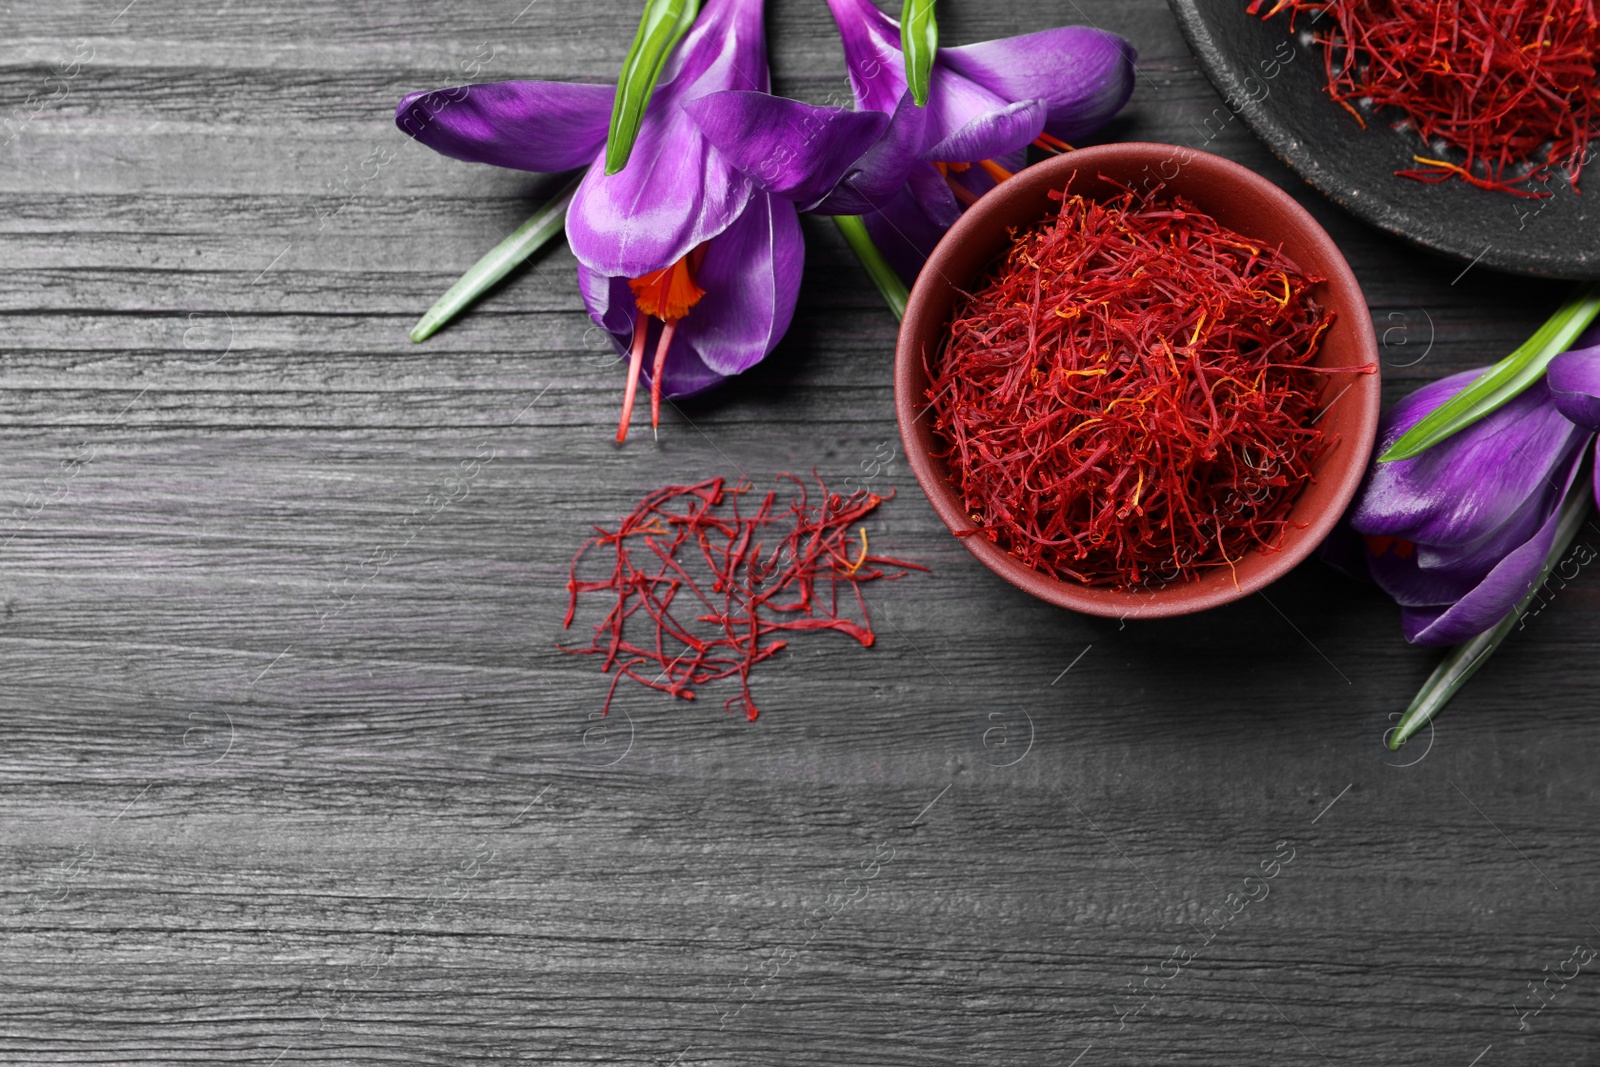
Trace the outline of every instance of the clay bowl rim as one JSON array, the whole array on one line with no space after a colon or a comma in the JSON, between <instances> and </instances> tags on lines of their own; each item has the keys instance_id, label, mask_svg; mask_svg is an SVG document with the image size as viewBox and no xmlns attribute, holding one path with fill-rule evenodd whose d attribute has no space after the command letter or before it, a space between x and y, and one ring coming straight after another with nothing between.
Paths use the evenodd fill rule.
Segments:
<instances>
[{"instance_id":1,"label":"clay bowl rim","mask_svg":"<svg viewBox=\"0 0 1600 1067\"><path fill-rule=\"evenodd\" d=\"M909 465L930 504L953 534L971 527L942 463L931 456L932 430L917 408L925 382L919 340L936 340L946 324L945 294L987 269L982 264L960 279L950 276L951 261L968 242L981 241L997 253L1004 245L1005 217L1018 199L1044 199L1048 190L1064 188L1073 172L1103 169L1130 185L1143 166L1155 173L1181 156L1177 177L1166 182L1169 192L1191 198L1202 210L1216 211L1221 196L1193 193L1186 178L1205 173L1238 202L1255 205L1261 224L1238 228L1272 244L1292 234L1314 254L1296 256L1302 267L1326 276L1320 292L1337 317L1329 339L1338 331L1355 331L1349 342L1358 357L1341 365L1379 364L1376 338L1363 292L1337 245L1310 213L1279 187L1244 166L1218 156L1175 145L1133 141L1078 149L1031 166L1001 184L968 209L937 245L912 290L896 345L894 376L896 416ZM1113 618L1162 618L1209 610L1251 595L1280 579L1304 561L1331 532L1359 488L1373 449L1381 404L1380 372L1358 375L1328 402L1325 413L1342 404L1345 427L1339 442L1319 464L1317 481L1334 487L1314 512L1303 514L1304 492L1290 516L1307 527L1291 531L1278 553L1252 557L1235 577L1219 569L1200 579L1151 589L1117 591L1058 580L1029 568L984 538L970 536L958 538L990 571L1039 599L1082 613Z\"/></svg>"}]
</instances>

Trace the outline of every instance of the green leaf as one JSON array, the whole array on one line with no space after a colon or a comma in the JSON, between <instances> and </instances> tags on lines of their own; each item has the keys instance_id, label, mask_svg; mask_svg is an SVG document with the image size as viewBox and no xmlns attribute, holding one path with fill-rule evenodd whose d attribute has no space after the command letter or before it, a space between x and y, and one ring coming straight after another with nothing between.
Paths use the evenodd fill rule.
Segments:
<instances>
[{"instance_id":1,"label":"green leaf","mask_svg":"<svg viewBox=\"0 0 1600 1067\"><path fill-rule=\"evenodd\" d=\"M917 106L926 107L929 96L932 70L938 47L938 29L934 11L935 0L904 0L901 19L901 38L906 70L907 82Z\"/></svg>"},{"instance_id":2,"label":"green leaf","mask_svg":"<svg viewBox=\"0 0 1600 1067\"><path fill-rule=\"evenodd\" d=\"M621 172L628 163L643 117L663 68L674 47L692 25L699 12L699 0L647 0L646 8L634 41L624 62L618 83L607 141L605 174L612 175Z\"/></svg>"},{"instance_id":3,"label":"green leaf","mask_svg":"<svg viewBox=\"0 0 1600 1067\"><path fill-rule=\"evenodd\" d=\"M857 257L865 268L897 320L903 320L909 296L908 290L898 274L872 240L860 216L835 216L834 221Z\"/></svg>"},{"instance_id":4,"label":"green leaf","mask_svg":"<svg viewBox=\"0 0 1600 1067\"><path fill-rule=\"evenodd\" d=\"M1379 462L1392 462L1412 458L1493 412L1539 380L1554 357L1567 349L1575 338L1600 314L1600 285L1592 285L1565 304L1525 343L1509 356L1486 371L1455 396L1412 427L1380 457Z\"/></svg>"},{"instance_id":5,"label":"green leaf","mask_svg":"<svg viewBox=\"0 0 1600 1067\"><path fill-rule=\"evenodd\" d=\"M1530 605L1542 589L1553 569L1566 553L1589 512L1591 491L1588 478L1579 478L1564 504L1552 547L1530 591L1505 619L1492 629L1455 648L1432 674L1403 715L1387 742L1390 750L1397 750L1439 711L1456 694L1521 622Z\"/></svg>"},{"instance_id":6,"label":"green leaf","mask_svg":"<svg viewBox=\"0 0 1600 1067\"><path fill-rule=\"evenodd\" d=\"M567 210L582 178L581 173L549 202L482 258L453 285L414 326L409 335L413 343L424 341L518 265L563 231Z\"/></svg>"}]
</instances>

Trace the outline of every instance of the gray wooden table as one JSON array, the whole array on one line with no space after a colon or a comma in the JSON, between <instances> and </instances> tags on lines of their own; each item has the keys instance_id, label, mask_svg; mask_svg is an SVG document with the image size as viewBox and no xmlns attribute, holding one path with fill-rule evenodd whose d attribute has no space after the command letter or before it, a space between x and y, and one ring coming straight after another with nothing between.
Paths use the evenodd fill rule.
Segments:
<instances>
[{"instance_id":1,"label":"gray wooden table","mask_svg":"<svg viewBox=\"0 0 1600 1067\"><path fill-rule=\"evenodd\" d=\"M876 649L816 635L757 673L758 722L624 688L610 720L596 718L608 681L558 649L566 562L582 532L663 482L809 469L840 479L898 442L891 411L892 321L828 223L807 219L810 259L796 327L767 365L618 450L611 442L622 378L581 312L570 253L553 249L424 347L404 338L414 317L550 187L546 179L451 162L405 141L388 117L403 92L478 77L613 78L636 19L636 1L310 4L292 0L21 2L5 8L0 97L12 118L0 156L0 501L8 516L0 561L0 1063L1079 1064L1591 1064L1600 1060L1600 947L1595 770L1600 588L1587 572L1561 590L1416 746L1390 756L1378 741L1437 658L1401 642L1395 608L1378 593L1311 563L1264 595L1198 619L1122 625L1044 607L989 576L944 532L899 460L873 486L898 490L873 538L935 571L880 590ZM1085 21L1127 34L1142 51L1136 96L1105 138L1204 143L1291 188L1346 248L1385 342L1387 397L1506 353L1551 309L1559 290L1434 260L1357 224L1311 194L1220 109L1159 0L945 0L942 33L954 43ZM821 0L773 0L770 23L777 88L814 102L843 87L840 48ZM489 455L462 487L461 461Z\"/></svg>"}]
</instances>

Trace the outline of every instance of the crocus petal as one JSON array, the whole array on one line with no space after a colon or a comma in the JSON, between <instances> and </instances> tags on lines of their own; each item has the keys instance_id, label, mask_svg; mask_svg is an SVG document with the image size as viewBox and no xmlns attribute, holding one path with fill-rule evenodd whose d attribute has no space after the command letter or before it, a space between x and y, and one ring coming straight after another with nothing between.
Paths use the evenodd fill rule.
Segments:
<instances>
[{"instance_id":1,"label":"crocus petal","mask_svg":"<svg viewBox=\"0 0 1600 1067\"><path fill-rule=\"evenodd\" d=\"M626 279L607 277L589 269L580 263L577 271L580 293L593 322L612 335L622 355L626 356L630 352L633 326L637 316L637 310Z\"/></svg>"},{"instance_id":2,"label":"crocus petal","mask_svg":"<svg viewBox=\"0 0 1600 1067\"><path fill-rule=\"evenodd\" d=\"M1133 92L1137 54L1131 43L1118 35L1086 27L1063 27L1015 37L940 50L939 59L947 69L1008 100L1042 99L1049 113L1043 130L1066 141L1074 141L1098 129L1125 104Z\"/></svg>"},{"instance_id":3,"label":"crocus petal","mask_svg":"<svg viewBox=\"0 0 1600 1067\"><path fill-rule=\"evenodd\" d=\"M1463 577L1481 577L1486 574L1509 553L1539 530L1550 511L1560 507L1560 499L1552 498L1555 483L1547 482L1539 486L1539 492L1528 498L1507 523L1469 544L1444 546L1428 544L1416 544L1416 564L1425 574L1452 574ZM1580 437L1573 437L1573 452L1578 453L1588 441ZM1442 603L1455 597L1446 597L1441 600L1427 600L1420 603Z\"/></svg>"},{"instance_id":4,"label":"crocus petal","mask_svg":"<svg viewBox=\"0 0 1600 1067\"><path fill-rule=\"evenodd\" d=\"M787 331L796 305L804 262L804 243L794 204L759 193L736 222L708 244L695 279L706 295L680 323L674 349L681 343L693 349L707 368L727 377L745 371L765 357Z\"/></svg>"},{"instance_id":5,"label":"crocus petal","mask_svg":"<svg viewBox=\"0 0 1600 1067\"><path fill-rule=\"evenodd\" d=\"M834 215L847 214L862 215L877 210L877 206L892 199L917 168L924 166L918 156L927 138L927 112L916 105L910 93L906 92L901 97L882 136L861 158L829 195L808 210L819 214Z\"/></svg>"},{"instance_id":6,"label":"crocus petal","mask_svg":"<svg viewBox=\"0 0 1600 1067\"><path fill-rule=\"evenodd\" d=\"M871 0L827 0L839 29L844 48L847 73L858 108L892 113L907 88L898 24L874 6Z\"/></svg>"},{"instance_id":7,"label":"crocus petal","mask_svg":"<svg viewBox=\"0 0 1600 1067\"><path fill-rule=\"evenodd\" d=\"M954 73L936 60L931 78L928 105L928 144L922 154L924 159L960 162L988 158L988 155L972 155L960 135L973 124L992 116L997 117L1019 101L999 96L980 85ZM966 151L964 155L937 156L938 146L949 142L951 151ZM1033 140L1043 128L1044 106L1038 102L1038 127L1027 140ZM1026 144L1026 140L1016 144L1006 144L990 154L1008 151ZM970 142L981 147L982 140ZM979 125L980 134L987 127Z\"/></svg>"},{"instance_id":8,"label":"crocus petal","mask_svg":"<svg viewBox=\"0 0 1600 1067\"><path fill-rule=\"evenodd\" d=\"M1531 589L1553 544L1560 517L1559 502L1575 478L1584 452L1578 449L1559 483L1563 489L1556 496L1557 503L1533 537L1505 557L1475 588L1445 608L1402 608L1402 626L1407 640L1417 644L1434 646L1458 644L1492 628L1508 615Z\"/></svg>"},{"instance_id":9,"label":"crocus petal","mask_svg":"<svg viewBox=\"0 0 1600 1067\"><path fill-rule=\"evenodd\" d=\"M862 216L869 235L888 261L909 285L914 282L928 256L951 224L931 215L929 206L913 192L920 187L942 192L945 200L940 209L959 215L955 199L932 164L922 164L916 177L876 210Z\"/></svg>"},{"instance_id":10,"label":"crocus petal","mask_svg":"<svg viewBox=\"0 0 1600 1067\"><path fill-rule=\"evenodd\" d=\"M1382 552L1368 553L1372 578L1402 607L1437 607L1449 605L1471 593L1505 559L1530 540L1560 506L1565 485L1560 479L1542 483L1536 492L1506 524L1469 546L1444 548L1418 543L1400 551L1397 546L1385 545ZM1558 469L1565 471L1585 452L1586 438L1574 438L1570 455L1562 458Z\"/></svg>"},{"instance_id":11,"label":"crocus petal","mask_svg":"<svg viewBox=\"0 0 1600 1067\"><path fill-rule=\"evenodd\" d=\"M535 81L507 81L408 94L396 108L396 126L416 140L451 158L529 171L556 172L588 165L598 156L606 140L615 88L609 86Z\"/></svg>"},{"instance_id":12,"label":"crocus petal","mask_svg":"<svg viewBox=\"0 0 1600 1067\"><path fill-rule=\"evenodd\" d=\"M907 178L907 188L912 198L931 222L943 232L959 220L962 208L945 177L933 165L924 164L913 169Z\"/></svg>"},{"instance_id":13,"label":"crocus petal","mask_svg":"<svg viewBox=\"0 0 1600 1067\"><path fill-rule=\"evenodd\" d=\"M849 79L858 108L893 113L908 90L898 23L879 10L870 0L827 0L841 34ZM949 69L937 56L930 79L929 98L925 109L928 119L927 142L917 154L962 163L987 156L936 157L923 155L930 146L946 140L980 116L1000 111L1023 98L1001 96Z\"/></svg>"},{"instance_id":14,"label":"crocus petal","mask_svg":"<svg viewBox=\"0 0 1600 1067\"><path fill-rule=\"evenodd\" d=\"M829 107L818 107L763 93L744 91L726 91L706 95L683 105L709 142L733 165L744 171L761 189L798 204L801 210L809 210L854 170L860 170L857 162L882 138L890 124L890 116L878 111L853 111Z\"/></svg>"},{"instance_id":15,"label":"crocus petal","mask_svg":"<svg viewBox=\"0 0 1600 1067\"><path fill-rule=\"evenodd\" d=\"M1569 451L1561 456L1551 468L1552 474L1536 486L1535 491L1509 521L1476 541L1463 546L1440 546L1423 543L1417 546L1416 559L1419 567L1426 571L1483 576L1510 552L1534 535L1550 513L1561 505L1561 485L1558 472L1567 469L1588 447L1588 435L1576 434L1569 439Z\"/></svg>"},{"instance_id":16,"label":"crocus petal","mask_svg":"<svg viewBox=\"0 0 1600 1067\"><path fill-rule=\"evenodd\" d=\"M1361 534L1394 536L1436 547L1464 547L1479 542L1507 524L1542 488L1572 451L1574 437L1585 436L1559 413L1548 387L1541 381L1490 415L1411 460L1375 464L1350 523ZM1427 412L1463 387L1475 374L1470 372L1428 386L1402 401L1385 418L1380 430L1380 453Z\"/></svg>"},{"instance_id":17,"label":"crocus petal","mask_svg":"<svg viewBox=\"0 0 1600 1067\"><path fill-rule=\"evenodd\" d=\"M1555 357L1548 366L1547 381L1557 407L1567 419L1588 430L1600 430L1600 344L1593 347L1570 350Z\"/></svg>"},{"instance_id":18,"label":"crocus petal","mask_svg":"<svg viewBox=\"0 0 1600 1067\"><path fill-rule=\"evenodd\" d=\"M1040 100L1024 100L993 110L984 110L922 153L923 158L934 161L969 162L993 158L1023 149L1044 130L1046 105Z\"/></svg>"},{"instance_id":19,"label":"crocus petal","mask_svg":"<svg viewBox=\"0 0 1600 1067\"><path fill-rule=\"evenodd\" d=\"M1366 563L1371 579L1402 608L1415 607L1439 610L1465 596L1483 581L1491 567L1471 573L1423 568L1418 563L1416 550L1414 545L1403 555L1390 546L1380 553L1366 552Z\"/></svg>"},{"instance_id":20,"label":"crocus petal","mask_svg":"<svg viewBox=\"0 0 1600 1067\"><path fill-rule=\"evenodd\" d=\"M765 91L768 82L760 0L708 0L695 24L670 58L647 111L629 162L622 172L607 177L600 166L591 167L576 193L567 220L568 241L576 257L594 272L612 277L638 277L670 265L729 226L743 212L754 191L753 182L712 147L682 104L707 94L730 89Z\"/></svg>"}]
</instances>

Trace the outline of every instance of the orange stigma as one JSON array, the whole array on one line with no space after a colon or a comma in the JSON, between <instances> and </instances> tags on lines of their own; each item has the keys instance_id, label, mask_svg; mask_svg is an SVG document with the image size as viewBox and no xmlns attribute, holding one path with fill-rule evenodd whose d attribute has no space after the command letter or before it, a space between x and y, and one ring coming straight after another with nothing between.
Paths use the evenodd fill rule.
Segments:
<instances>
[{"instance_id":1,"label":"orange stigma","mask_svg":"<svg viewBox=\"0 0 1600 1067\"><path fill-rule=\"evenodd\" d=\"M670 266L628 281L641 314L669 322L675 322L685 317L706 293L696 284L690 260L701 258L693 251Z\"/></svg>"},{"instance_id":2,"label":"orange stigma","mask_svg":"<svg viewBox=\"0 0 1600 1067\"><path fill-rule=\"evenodd\" d=\"M984 159L976 163L937 161L933 164L943 177L954 195L964 204L969 207L977 203L980 195L952 177L952 174L963 174L976 165L988 174L997 184L1014 176L1012 172L1001 166L992 159Z\"/></svg>"},{"instance_id":3,"label":"orange stigma","mask_svg":"<svg viewBox=\"0 0 1600 1067\"><path fill-rule=\"evenodd\" d=\"M678 324L706 294L696 283L695 275L705 255L702 244L668 267L628 281L639 313L634 324L635 335L630 354L630 364L617 442L625 442L632 415L651 319L658 319L664 324L657 343L651 374L651 402L652 428L658 428L663 376L667 355Z\"/></svg>"},{"instance_id":4,"label":"orange stigma","mask_svg":"<svg viewBox=\"0 0 1600 1067\"><path fill-rule=\"evenodd\" d=\"M987 159L979 161L979 166L998 182L1002 182L1014 176L1012 172L1002 167L992 159Z\"/></svg>"}]
</instances>

